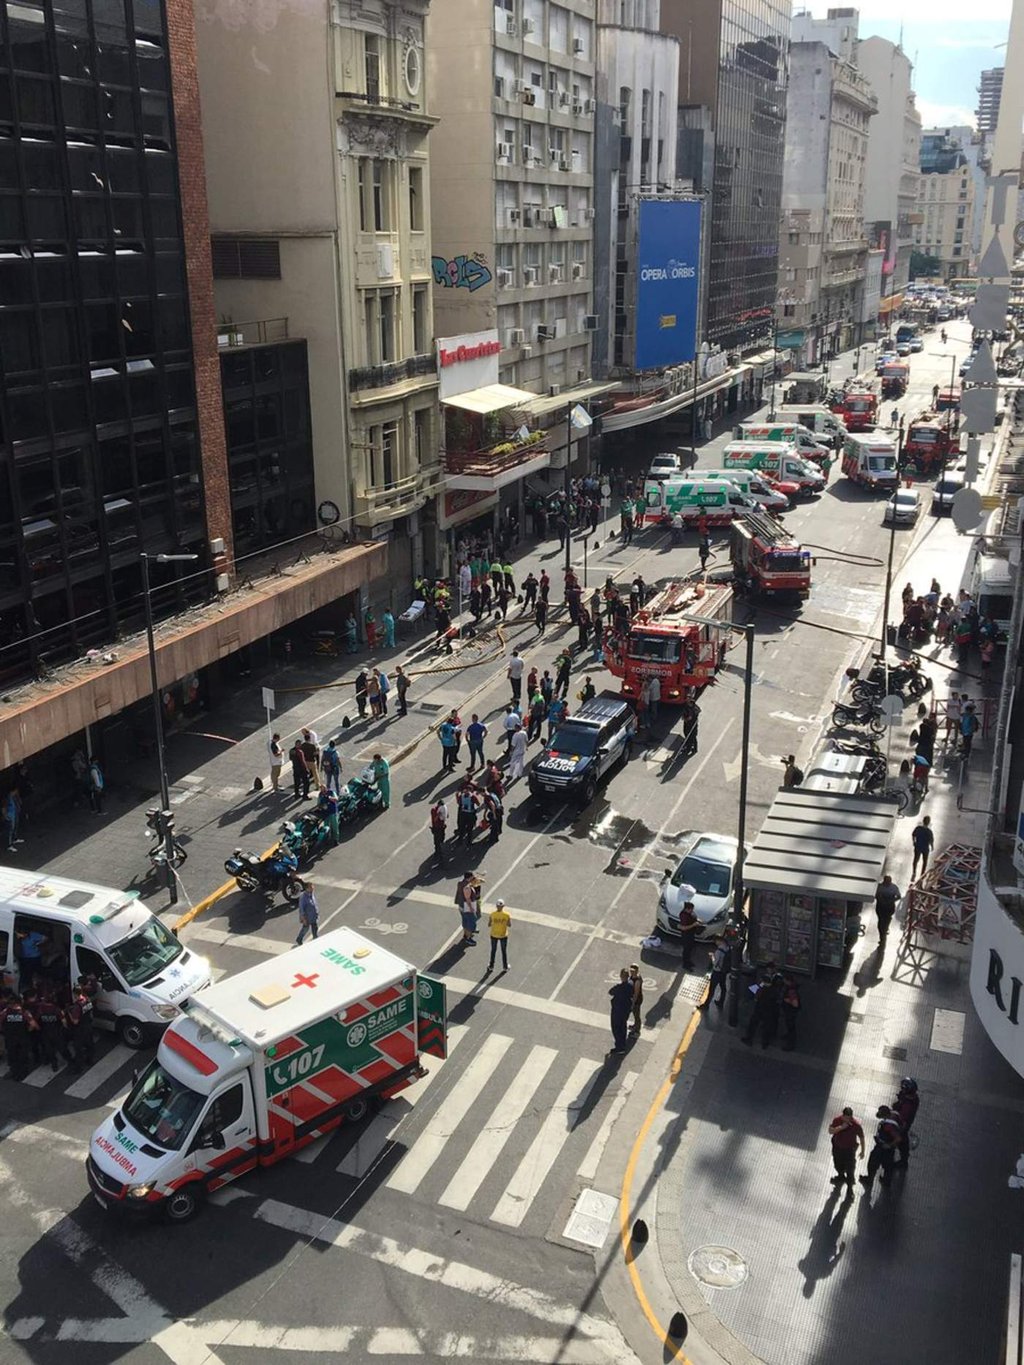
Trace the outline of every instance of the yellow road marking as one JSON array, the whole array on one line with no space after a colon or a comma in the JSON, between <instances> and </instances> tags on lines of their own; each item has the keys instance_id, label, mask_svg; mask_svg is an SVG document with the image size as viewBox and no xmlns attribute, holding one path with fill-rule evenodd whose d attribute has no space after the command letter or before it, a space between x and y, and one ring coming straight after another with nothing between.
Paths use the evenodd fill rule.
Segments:
<instances>
[{"instance_id":1,"label":"yellow road marking","mask_svg":"<svg viewBox=\"0 0 1024 1365\"><path fill-rule=\"evenodd\" d=\"M636 1166L640 1152L652 1126L681 1070L683 1061L692 1041L701 1017L695 1010L673 1059L669 1073L659 1089L639 1130L624 1173L620 1202L620 1239L625 1255L627 1269L640 1305L656 1337L667 1350L672 1352L670 1359L678 1360L684 1365L693 1365L680 1346L675 1346L664 1325L659 1322L643 1287L635 1258L630 1255L630 1230L631 1224L630 1197Z\"/></svg>"}]
</instances>

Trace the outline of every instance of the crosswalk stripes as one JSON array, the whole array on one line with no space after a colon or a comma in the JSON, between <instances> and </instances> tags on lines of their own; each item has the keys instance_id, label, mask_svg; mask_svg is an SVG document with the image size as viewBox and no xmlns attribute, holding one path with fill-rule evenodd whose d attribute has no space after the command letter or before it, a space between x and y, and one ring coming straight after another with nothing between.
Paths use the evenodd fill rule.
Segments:
<instances>
[{"instance_id":1,"label":"crosswalk stripes","mask_svg":"<svg viewBox=\"0 0 1024 1365\"><path fill-rule=\"evenodd\" d=\"M137 1051L117 1041L112 1041L112 1045L92 1065L66 1085L68 1078L75 1075L65 1061L61 1060L55 1072L47 1062L37 1066L18 1083L40 1089L52 1087L55 1092L60 1091L65 1097L76 1100L88 1100L123 1070L125 1074L117 1087L118 1097L130 1086L132 1071L143 1066L148 1058L146 1053ZM0 1062L0 1080L9 1079L9 1068L6 1062ZM105 1036L101 1034L97 1037L97 1049L104 1047Z\"/></svg>"},{"instance_id":2,"label":"crosswalk stripes","mask_svg":"<svg viewBox=\"0 0 1024 1365\"><path fill-rule=\"evenodd\" d=\"M573 1129L594 1085L605 1065L581 1058L576 1064L572 1072L491 1215L492 1220L511 1227L520 1226L533 1201L562 1150L565 1138Z\"/></svg>"},{"instance_id":3,"label":"crosswalk stripes","mask_svg":"<svg viewBox=\"0 0 1024 1365\"><path fill-rule=\"evenodd\" d=\"M484 1179L500 1155L514 1128L558 1055L556 1050L536 1045L503 1095L440 1198L440 1204L465 1211Z\"/></svg>"},{"instance_id":4,"label":"crosswalk stripes","mask_svg":"<svg viewBox=\"0 0 1024 1365\"><path fill-rule=\"evenodd\" d=\"M125 1044L118 1043L69 1086L65 1092L67 1096L77 1099L87 1099L118 1072L123 1066L129 1063L139 1064L139 1053Z\"/></svg>"}]
</instances>

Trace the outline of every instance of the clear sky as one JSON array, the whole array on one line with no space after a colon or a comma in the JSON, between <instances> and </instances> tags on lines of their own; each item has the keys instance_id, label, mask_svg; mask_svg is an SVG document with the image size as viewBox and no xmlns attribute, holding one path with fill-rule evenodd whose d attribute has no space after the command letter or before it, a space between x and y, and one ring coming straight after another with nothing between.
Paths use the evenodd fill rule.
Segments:
<instances>
[{"instance_id":1,"label":"clear sky","mask_svg":"<svg viewBox=\"0 0 1024 1365\"><path fill-rule=\"evenodd\" d=\"M859 34L861 38L877 35L899 43L914 63L917 103L924 127L974 123L980 70L1002 65L1011 6L1004 0L898 0L894 3L874 0L858 5L855 0L849 0L860 12ZM830 5L826 0L814 0L807 6L816 17L824 17Z\"/></svg>"}]
</instances>

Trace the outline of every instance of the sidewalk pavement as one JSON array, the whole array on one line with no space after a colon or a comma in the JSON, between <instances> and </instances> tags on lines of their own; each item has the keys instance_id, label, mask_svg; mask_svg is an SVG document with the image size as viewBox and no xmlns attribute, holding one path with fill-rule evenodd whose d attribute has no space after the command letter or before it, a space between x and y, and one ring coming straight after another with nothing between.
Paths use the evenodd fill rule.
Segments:
<instances>
[{"instance_id":1,"label":"sidewalk pavement","mask_svg":"<svg viewBox=\"0 0 1024 1365\"><path fill-rule=\"evenodd\" d=\"M863 1361L998 1362L1004 1332L1009 1255L1024 1249L1019 1207L1006 1185L1020 1155L1024 1097L1019 1078L995 1051L974 1015L968 990L970 947L925 940L904 942L902 905L885 944L880 944L872 907L866 907L863 936L843 970L801 980L802 1008L795 1051L741 1046L746 1000L735 1032L717 1007L692 1020L681 1042L659 1038L643 1080L623 1112L621 1139L598 1171L598 1189L620 1191L624 1239L635 1218L648 1222L651 1241L628 1250L625 1263L605 1248L605 1295L641 1359L779 1365L863 1365ZM833 1184L828 1123L849 1104L862 1122L870 1155L878 1104L891 1104L905 1075L916 1077L922 1094L909 1168L896 1173L891 1187L844 1194ZM991 743L977 742L963 788L959 763L944 761L940 737L929 794L897 822L887 868L905 895L912 864L911 830L923 814L930 814L938 852L952 842L982 847L991 772ZM914 583L955 567L925 532L904 568ZM928 662L940 698L953 686L978 698L998 692L997 682L983 688ZM907 753L917 708L909 704L891 749L896 763ZM686 1316L681 1336L666 1336L674 1314Z\"/></svg>"}]
</instances>

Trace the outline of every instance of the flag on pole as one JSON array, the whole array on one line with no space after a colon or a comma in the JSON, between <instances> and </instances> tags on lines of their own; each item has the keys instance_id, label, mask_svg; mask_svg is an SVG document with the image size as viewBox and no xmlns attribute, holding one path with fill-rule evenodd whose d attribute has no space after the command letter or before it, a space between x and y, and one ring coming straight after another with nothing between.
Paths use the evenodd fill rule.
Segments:
<instances>
[{"instance_id":1,"label":"flag on pole","mask_svg":"<svg viewBox=\"0 0 1024 1365\"><path fill-rule=\"evenodd\" d=\"M592 425L592 419L583 407L579 403L570 410L570 423L574 430L588 430Z\"/></svg>"}]
</instances>

